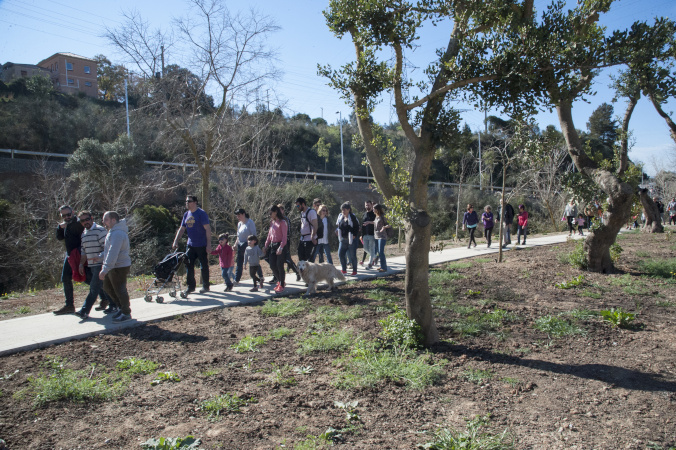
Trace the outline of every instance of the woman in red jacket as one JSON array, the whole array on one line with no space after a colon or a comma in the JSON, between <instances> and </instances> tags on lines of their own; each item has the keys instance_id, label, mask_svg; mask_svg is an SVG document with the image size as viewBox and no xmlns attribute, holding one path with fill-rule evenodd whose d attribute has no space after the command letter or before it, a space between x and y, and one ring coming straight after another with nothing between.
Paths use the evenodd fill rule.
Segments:
<instances>
[{"instance_id":1,"label":"woman in red jacket","mask_svg":"<svg viewBox=\"0 0 676 450\"><path fill-rule=\"evenodd\" d=\"M523 245L526 245L527 228L528 220L528 213L525 209L525 206L522 204L518 206L519 211L518 216L517 241L517 245L521 245L520 238L523 233Z\"/></svg>"}]
</instances>

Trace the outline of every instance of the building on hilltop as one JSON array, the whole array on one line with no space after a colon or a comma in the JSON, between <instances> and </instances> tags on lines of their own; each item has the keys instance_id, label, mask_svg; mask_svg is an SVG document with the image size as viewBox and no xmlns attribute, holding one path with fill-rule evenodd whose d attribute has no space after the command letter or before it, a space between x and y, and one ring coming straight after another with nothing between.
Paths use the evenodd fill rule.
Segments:
<instances>
[{"instance_id":1,"label":"building on hilltop","mask_svg":"<svg viewBox=\"0 0 676 450\"><path fill-rule=\"evenodd\" d=\"M8 84L17 79L22 78L29 78L35 75L40 75L48 77L51 77L51 73L49 70L37 65L11 63L13 62L8 62L0 66L0 80L6 84Z\"/></svg>"},{"instance_id":2,"label":"building on hilltop","mask_svg":"<svg viewBox=\"0 0 676 450\"><path fill-rule=\"evenodd\" d=\"M98 97L97 68L97 62L93 59L66 52L61 52L54 55L39 62L38 66L48 70L56 90L60 92L73 94L82 92L91 97Z\"/></svg>"}]
</instances>

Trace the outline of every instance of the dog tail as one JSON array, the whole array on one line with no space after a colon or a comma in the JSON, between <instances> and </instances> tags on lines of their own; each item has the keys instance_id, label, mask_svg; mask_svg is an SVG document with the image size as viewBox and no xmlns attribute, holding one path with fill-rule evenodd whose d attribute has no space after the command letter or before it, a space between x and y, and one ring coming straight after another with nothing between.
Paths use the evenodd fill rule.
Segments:
<instances>
[{"instance_id":1,"label":"dog tail","mask_svg":"<svg viewBox=\"0 0 676 450\"><path fill-rule=\"evenodd\" d=\"M336 278L342 281L345 281L346 279L343 273L338 269L334 267L334 278Z\"/></svg>"}]
</instances>

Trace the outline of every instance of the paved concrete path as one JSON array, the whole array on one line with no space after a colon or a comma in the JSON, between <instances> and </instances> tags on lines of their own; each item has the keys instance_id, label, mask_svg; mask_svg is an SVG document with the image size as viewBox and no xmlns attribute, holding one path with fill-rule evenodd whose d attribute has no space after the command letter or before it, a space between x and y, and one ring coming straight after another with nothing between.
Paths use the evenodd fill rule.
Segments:
<instances>
[{"instance_id":1,"label":"paved concrete path","mask_svg":"<svg viewBox=\"0 0 676 450\"><path fill-rule=\"evenodd\" d=\"M232 291L224 293L225 284L212 285L210 293L201 294L191 293L188 299L172 298L164 293L165 302L161 304L145 302L142 297L130 300L133 320L121 323L112 323L112 319L101 312L93 310L88 320L82 321L75 315L56 316L51 313L0 321L0 355L9 354L118 330L169 317L213 309L259 302L279 295L272 290L273 285L266 285L266 289L258 292L248 292L253 287L250 279L236 285ZM470 249L463 247L447 248L440 252L430 252L430 265L435 265L451 261L486 255L498 254L498 247L488 248L483 245ZM382 273L375 270L361 269L356 277L348 276L347 280L361 280L405 272L405 256L388 259L388 273ZM565 233L558 233L535 238L528 238L528 245L517 248L525 248L565 242L568 237ZM295 281L295 276L293 281L287 281L287 287L282 295L286 296L305 292L305 283ZM76 303L79 307L83 299L76 299ZM513 245L506 252L513 251Z\"/></svg>"}]
</instances>

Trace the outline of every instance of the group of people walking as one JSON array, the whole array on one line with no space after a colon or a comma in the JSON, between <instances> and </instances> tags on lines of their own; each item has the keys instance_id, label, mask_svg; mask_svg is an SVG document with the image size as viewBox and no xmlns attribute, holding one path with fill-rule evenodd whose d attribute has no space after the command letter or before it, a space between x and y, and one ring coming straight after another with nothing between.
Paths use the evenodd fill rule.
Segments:
<instances>
[{"instance_id":1,"label":"group of people walking","mask_svg":"<svg viewBox=\"0 0 676 450\"><path fill-rule=\"evenodd\" d=\"M469 230L469 240L467 248L476 247L475 232L479 223L479 217L472 204L468 204L463 216L463 230ZM506 202L504 215L501 210L497 218L504 225L503 242L503 248L511 244L511 229L515 214L513 207ZM481 216L481 222L483 226L484 234L487 244L487 248L490 248L492 243L492 235L495 224L495 219L490 205L484 206L484 211ZM526 241L528 221L528 212L523 204L518 206L519 212L517 216L517 245L521 245L521 236L523 236L523 245L526 245Z\"/></svg>"},{"instance_id":2,"label":"group of people walking","mask_svg":"<svg viewBox=\"0 0 676 450\"><path fill-rule=\"evenodd\" d=\"M87 319L99 296L102 301L96 309L112 316L114 323L132 319L127 284L131 263L127 223L114 210L103 214L103 227L94 222L91 212L82 210L76 217L70 206L64 205L59 210L62 220L56 231L56 238L65 242L66 251L61 276L67 304L53 313L57 315L75 314L83 320ZM197 196L188 195L185 201L186 208L172 245L177 250L183 237L187 234L186 255L186 288L182 293L185 298L197 289L194 264L199 260L202 286L199 292L204 293L210 290L208 255L217 255L227 292L240 281L247 267L253 283L252 292L265 288L261 261L267 261L274 275L270 282L276 292L283 292L286 286L285 265L296 274L296 281L302 278L290 252L291 223L281 204L272 205L269 210L270 224L266 238L261 247L254 222L243 208L236 209L237 231L234 246L230 245L228 233L218 235L218 245L212 250L212 232L208 214L198 206ZM381 272L387 272L385 245L393 230L386 218L383 206L369 201L365 202L365 212L360 223L348 203L341 204L341 212L334 225L330 220L328 207L316 198L311 206L300 196L294 203L300 217L299 239L297 250L298 261L325 262L333 264L329 240L330 230L333 226L339 242L338 254L343 274L348 274L348 263L353 276L357 274L357 248L361 242L369 259L366 268L371 269L378 264ZM82 281L89 284L89 292L82 307L75 311L73 281Z\"/></svg>"}]
</instances>

